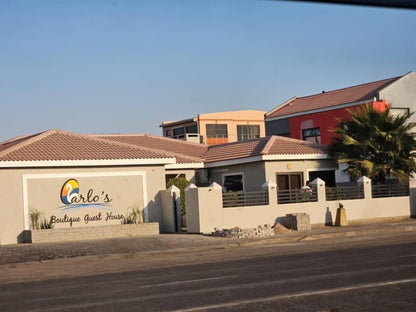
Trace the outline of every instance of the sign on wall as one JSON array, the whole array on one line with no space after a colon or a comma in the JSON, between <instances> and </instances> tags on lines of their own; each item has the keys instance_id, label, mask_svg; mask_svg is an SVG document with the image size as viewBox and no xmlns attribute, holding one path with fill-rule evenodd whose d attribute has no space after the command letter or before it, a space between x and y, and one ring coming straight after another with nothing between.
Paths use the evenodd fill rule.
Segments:
<instances>
[{"instance_id":1,"label":"sign on wall","mask_svg":"<svg viewBox=\"0 0 416 312\"><path fill-rule=\"evenodd\" d=\"M50 174L28 175L24 176L24 193L25 229L32 228L34 215L41 221L54 228L112 224L120 224L134 212L139 213L144 213L147 204L145 178L145 172L108 172L106 173Z\"/></svg>"}]
</instances>

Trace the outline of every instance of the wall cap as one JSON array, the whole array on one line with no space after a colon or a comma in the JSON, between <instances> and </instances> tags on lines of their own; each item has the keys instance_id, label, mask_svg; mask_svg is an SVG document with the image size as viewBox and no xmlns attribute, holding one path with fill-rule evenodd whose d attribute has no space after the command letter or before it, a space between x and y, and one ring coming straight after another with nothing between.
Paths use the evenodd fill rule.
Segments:
<instances>
[{"instance_id":1,"label":"wall cap","mask_svg":"<svg viewBox=\"0 0 416 312\"><path fill-rule=\"evenodd\" d=\"M169 187L166 191L171 194L175 193L179 194L180 190L179 188L174 185L173 185Z\"/></svg>"},{"instance_id":2,"label":"wall cap","mask_svg":"<svg viewBox=\"0 0 416 312\"><path fill-rule=\"evenodd\" d=\"M196 189L197 187L195 184L191 183L185 188L185 191L189 191L191 189Z\"/></svg>"},{"instance_id":3,"label":"wall cap","mask_svg":"<svg viewBox=\"0 0 416 312\"><path fill-rule=\"evenodd\" d=\"M269 188L273 189L277 188L277 184L270 180L267 180L262 186L263 189Z\"/></svg>"},{"instance_id":4,"label":"wall cap","mask_svg":"<svg viewBox=\"0 0 416 312\"><path fill-rule=\"evenodd\" d=\"M364 183L366 184L370 183L370 185L372 180L369 178L365 176L360 177L357 181L359 183Z\"/></svg>"},{"instance_id":5,"label":"wall cap","mask_svg":"<svg viewBox=\"0 0 416 312\"><path fill-rule=\"evenodd\" d=\"M317 186L325 186L326 182L325 184L325 181L319 178L314 179L316 180L311 181L311 184Z\"/></svg>"},{"instance_id":6,"label":"wall cap","mask_svg":"<svg viewBox=\"0 0 416 312\"><path fill-rule=\"evenodd\" d=\"M221 187L218 183L214 182L210 185L209 184L209 188L220 189L222 190L222 185Z\"/></svg>"}]
</instances>

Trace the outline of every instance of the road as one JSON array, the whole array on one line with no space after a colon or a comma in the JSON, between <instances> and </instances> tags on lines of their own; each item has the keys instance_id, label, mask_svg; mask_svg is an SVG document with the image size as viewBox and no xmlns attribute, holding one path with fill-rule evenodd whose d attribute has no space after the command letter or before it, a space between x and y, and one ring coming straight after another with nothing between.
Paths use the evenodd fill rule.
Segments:
<instances>
[{"instance_id":1,"label":"road","mask_svg":"<svg viewBox=\"0 0 416 312\"><path fill-rule=\"evenodd\" d=\"M347 311L416 311L416 238L414 233L379 237L316 241L253 247L248 253L247 248L215 251L219 261L202 261L195 259L194 264L180 265L140 269L141 263L137 263L137 269L123 272L0 285L0 311L153 311L307 311L324 312ZM162 259L169 262L169 256ZM194 255L196 259L204 256ZM192 256L187 254L188 261Z\"/></svg>"}]
</instances>

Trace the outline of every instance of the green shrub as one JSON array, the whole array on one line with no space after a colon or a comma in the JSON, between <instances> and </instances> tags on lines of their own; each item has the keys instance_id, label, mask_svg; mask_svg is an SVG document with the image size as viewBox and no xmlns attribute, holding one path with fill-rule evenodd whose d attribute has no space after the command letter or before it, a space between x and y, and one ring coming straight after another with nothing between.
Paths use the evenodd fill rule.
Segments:
<instances>
[{"instance_id":1,"label":"green shrub","mask_svg":"<svg viewBox=\"0 0 416 312\"><path fill-rule=\"evenodd\" d=\"M31 211L30 209L29 216L30 222L30 226L32 230L36 230L40 229L40 223L41 215L42 215L38 210L34 209L32 209Z\"/></svg>"},{"instance_id":2,"label":"green shrub","mask_svg":"<svg viewBox=\"0 0 416 312\"><path fill-rule=\"evenodd\" d=\"M179 178L174 178L169 180L167 184L167 188L168 188L173 185L174 185L179 188L180 192L180 201L181 215L185 215L186 211L185 208L185 188L190 184L190 180L189 182L186 178L177 177Z\"/></svg>"},{"instance_id":3,"label":"green shrub","mask_svg":"<svg viewBox=\"0 0 416 312\"><path fill-rule=\"evenodd\" d=\"M49 220L49 222L45 219L44 218L40 224L40 229L52 229L53 227L52 223Z\"/></svg>"},{"instance_id":4,"label":"green shrub","mask_svg":"<svg viewBox=\"0 0 416 312\"><path fill-rule=\"evenodd\" d=\"M132 208L129 214L123 219L122 223L125 224L136 224L143 223L144 221L144 211L139 209L140 208Z\"/></svg>"},{"instance_id":5,"label":"green shrub","mask_svg":"<svg viewBox=\"0 0 416 312\"><path fill-rule=\"evenodd\" d=\"M51 222L50 221L48 222L43 216L42 218L42 213L35 209L31 210L30 209L29 216L30 222L30 226L32 230L47 229L51 229L53 226Z\"/></svg>"}]
</instances>

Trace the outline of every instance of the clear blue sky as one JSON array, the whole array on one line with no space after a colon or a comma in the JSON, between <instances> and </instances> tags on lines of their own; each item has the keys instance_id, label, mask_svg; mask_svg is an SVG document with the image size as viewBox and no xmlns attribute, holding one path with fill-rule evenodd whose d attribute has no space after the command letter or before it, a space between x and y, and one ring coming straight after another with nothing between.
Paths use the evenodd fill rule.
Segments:
<instances>
[{"instance_id":1,"label":"clear blue sky","mask_svg":"<svg viewBox=\"0 0 416 312\"><path fill-rule=\"evenodd\" d=\"M162 121L187 118L206 112L247 109L270 110L295 95L301 96L400 75L416 69L416 10L405 10L272 1L224 0L191 0L187 1L163 0L134 1L112 0L50 0L0 0L0 141L19 135L36 133L49 129L58 129L80 133L145 133L162 134L159 126Z\"/></svg>"}]
</instances>

